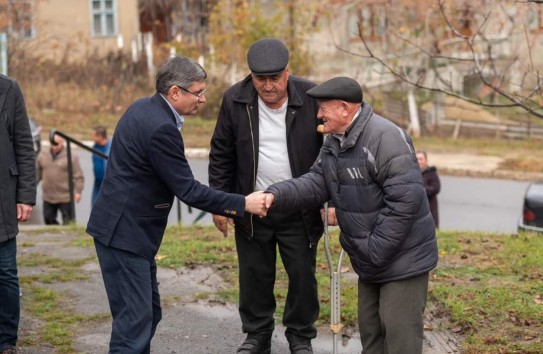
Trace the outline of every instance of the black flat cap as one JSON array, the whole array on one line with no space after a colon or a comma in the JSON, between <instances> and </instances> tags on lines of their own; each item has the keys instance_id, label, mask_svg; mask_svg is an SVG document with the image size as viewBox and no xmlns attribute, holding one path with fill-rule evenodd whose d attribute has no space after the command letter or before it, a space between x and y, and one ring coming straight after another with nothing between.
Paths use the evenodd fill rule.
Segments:
<instances>
[{"instance_id":1,"label":"black flat cap","mask_svg":"<svg viewBox=\"0 0 543 354\"><path fill-rule=\"evenodd\" d=\"M362 88L358 82L348 77L336 77L314 87L307 91L308 95L317 99L327 100L336 99L356 103L362 103L363 97Z\"/></svg>"},{"instance_id":2,"label":"black flat cap","mask_svg":"<svg viewBox=\"0 0 543 354\"><path fill-rule=\"evenodd\" d=\"M252 73L259 75L275 75L281 73L287 65L289 61L289 51L285 44L279 40L270 38L264 38L253 43L249 49L247 55L247 59L248 65Z\"/></svg>"}]
</instances>

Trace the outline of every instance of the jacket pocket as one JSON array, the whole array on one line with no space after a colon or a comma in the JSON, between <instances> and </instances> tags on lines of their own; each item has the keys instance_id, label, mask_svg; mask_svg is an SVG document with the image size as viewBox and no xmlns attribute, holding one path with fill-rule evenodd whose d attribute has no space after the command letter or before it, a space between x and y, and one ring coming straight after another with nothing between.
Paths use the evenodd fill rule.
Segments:
<instances>
[{"instance_id":1,"label":"jacket pocket","mask_svg":"<svg viewBox=\"0 0 543 354\"><path fill-rule=\"evenodd\" d=\"M18 176L19 174L18 168L17 164L14 164L9 167L10 174L13 176Z\"/></svg>"}]
</instances>

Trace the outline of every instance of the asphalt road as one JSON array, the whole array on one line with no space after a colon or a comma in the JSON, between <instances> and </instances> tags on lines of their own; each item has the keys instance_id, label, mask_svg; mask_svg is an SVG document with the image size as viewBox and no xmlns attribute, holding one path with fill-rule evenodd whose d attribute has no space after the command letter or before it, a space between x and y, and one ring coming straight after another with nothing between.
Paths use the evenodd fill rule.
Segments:
<instances>
[{"instance_id":1,"label":"asphalt road","mask_svg":"<svg viewBox=\"0 0 543 354\"><path fill-rule=\"evenodd\" d=\"M446 230L475 231L510 233L516 233L518 220L521 214L523 197L529 182L519 182L521 181L464 177L441 176L442 190L438 196L440 209L441 229ZM80 160L85 177L85 186L81 202L76 205L76 219L79 224L86 225L90 213L93 178L91 153L77 149ZM180 220L185 225L191 225L201 212L195 209L190 210L186 205L180 203L181 209L174 205L169 217L169 224L176 224ZM207 185L207 169L208 161L204 159L190 159L189 162L195 178ZM37 204L29 223L33 225L43 224L41 190L41 183L38 187ZM198 223L208 225L212 224L210 214L206 214Z\"/></svg>"}]
</instances>

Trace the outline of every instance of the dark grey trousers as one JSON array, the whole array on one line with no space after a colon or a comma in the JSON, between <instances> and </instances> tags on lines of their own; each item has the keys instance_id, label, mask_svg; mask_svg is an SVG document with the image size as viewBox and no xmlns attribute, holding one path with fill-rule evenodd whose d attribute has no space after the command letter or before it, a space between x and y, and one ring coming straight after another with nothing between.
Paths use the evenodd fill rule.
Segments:
<instances>
[{"instance_id":1,"label":"dark grey trousers","mask_svg":"<svg viewBox=\"0 0 543 354\"><path fill-rule=\"evenodd\" d=\"M426 305L428 288L429 273L411 278L385 283L358 282L358 319L362 345L364 354L422 354L423 338L423 313Z\"/></svg>"}]
</instances>

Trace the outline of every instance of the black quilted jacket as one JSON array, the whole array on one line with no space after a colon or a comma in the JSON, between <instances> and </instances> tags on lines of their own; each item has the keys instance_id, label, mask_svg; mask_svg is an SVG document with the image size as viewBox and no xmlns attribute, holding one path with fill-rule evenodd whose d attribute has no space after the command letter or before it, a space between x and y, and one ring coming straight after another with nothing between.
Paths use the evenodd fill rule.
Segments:
<instances>
[{"instance_id":1,"label":"black quilted jacket","mask_svg":"<svg viewBox=\"0 0 543 354\"><path fill-rule=\"evenodd\" d=\"M341 245L349 255L354 269L362 281L385 282L412 277L428 272L437 265L438 255L434 223L430 212L421 174L411 140L403 131L391 122L373 112L372 108L364 101L361 112L351 127L342 145L336 137L329 136L324 143L319 158L309 172L299 178L278 183L269 187L268 191L274 193L276 200L275 207L284 209L316 204L331 200L336 208L336 214L341 231Z\"/></svg>"}]
</instances>

